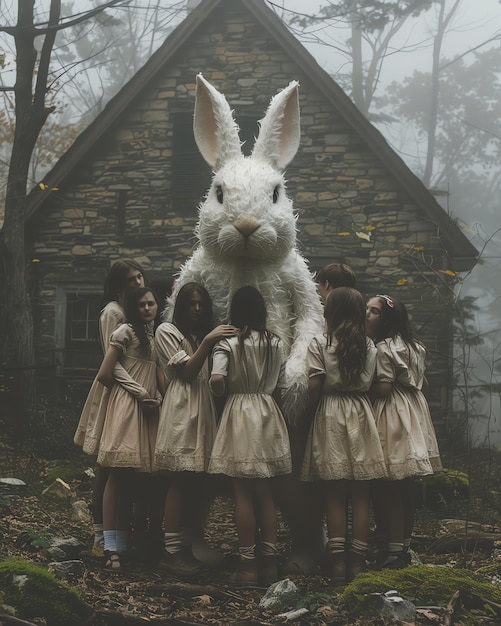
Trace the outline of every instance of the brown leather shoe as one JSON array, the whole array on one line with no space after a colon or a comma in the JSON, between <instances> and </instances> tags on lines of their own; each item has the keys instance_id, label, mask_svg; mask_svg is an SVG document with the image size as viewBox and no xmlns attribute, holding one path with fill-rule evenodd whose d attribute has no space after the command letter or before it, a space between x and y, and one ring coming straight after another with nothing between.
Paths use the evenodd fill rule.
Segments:
<instances>
[{"instance_id":1,"label":"brown leather shoe","mask_svg":"<svg viewBox=\"0 0 501 626\"><path fill-rule=\"evenodd\" d=\"M367 570L367 566L366 559L365 555L364 555L350 551L348 552L347 567L347 580L352 581L359 573L363 573Z\"/></svg>"},{"instance_id":2,"label":"brown leather shoe","mask_svg":"<svg viewBox=\"0 0 501 626\"><path fill-rule=\"evenodd\" d=\"M258 585L258 571L257 560L256 558L250 559L246 559L240 558L237 567L234 572L230 575L229 580L230 583L240 586L253 586Z\"/></svg>"},{"instance_id":3,"label":"brown leather shoe","mask_svg":"<svg viewBox=\"0 0 501 626\"><path fill-rule=\"evenodd\" d=\"M346 580L346 563L345 552L337 552L339 553L328 554L328 572L331 579L334 584L345 584Z\"/></svg>"},{"instance_id":4,"label":"brown leather shoe","mask_svg":"<svg viewBox=\"0 0 501 626\"><path fill-rule=\"evenodd\" d=\"M165 549L158 563L159 569L181 579L191 579L202 571L204 565L198 561L189 553L184 551L180 551L175 553L169 553Z\"/></svg>"},{"instance_id":5,"label":"brown leather shoe","mask_svg":"<svg viewBox=\"0 0 501 626\"><path fill-rule=\"evenodd\" d=\"M263 585L269 586L275 582L279 579L278 570L278 555L261 555L260 561L261 571L261 580Z\"/></svg>"}]
</instances>

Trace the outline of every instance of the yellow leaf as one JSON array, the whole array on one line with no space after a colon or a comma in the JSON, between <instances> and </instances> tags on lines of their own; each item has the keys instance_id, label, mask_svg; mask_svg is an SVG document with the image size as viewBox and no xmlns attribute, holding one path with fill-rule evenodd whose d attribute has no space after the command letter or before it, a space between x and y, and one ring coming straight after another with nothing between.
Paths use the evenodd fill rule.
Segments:
<instances>
[{"instance_id":1,"label":"yellow leaf","mask_svg":"<svg viewBox=\"0 0 501 626\"><path fill-rule=\"evenodd\" d=\"M40 259L34 258L33 260L32 258L32 263L39 263L40 261Z\"/></svg>"},{"instance_id":2,"label":"yellow leaf","mask_svg":"<svg viewBox=\"0 0 501 626\"><path fill-rule=\"evenodd\" d=\"M363 230L365 230L369 232L374 231L376 227L372 225L368 224L370 225L363 226Z\"/></svg>"},{"instance_id":3,"label":"yellow leaf","mask_svg":"<svg viewBox=\"0 0 501 626\"><path fill-rule=\"evenodd\" d=\"M402 278L398 280L396 284L400 286L403 285L407 284L407 282L408 282L406 278Z\"/></svg>"},{"instance_id":4,"label":"yellow leaf","mask_svg":"<svg viewBox=\"0 0 501 626\"><path fill-rule=\"evenodd\" d=\"M39 186L41 190L44 190L48 188L45 184L41 182L40 184L39 182Z\"/></svg>"},{"instance_id":5,"label":"yellow leaf","mask_svg":"<svg viewBox=\"0 0 501 626\"><path fill-rule=\"evenodd\" d=\"M421 246L413 248L417 251L422 251L424 250L424 246Z\"/></svg>"},{"instance_id":6,"label":"yellow leaf","mask_svg":"<svg viewBox=\"0 0 501 626\"><path fill-rule=\"evenodd\" d=\"M460 272L455 272L451 270L438 270L442 273L446 275L454 277L458 275L459 273Z\"/></svg>"},{"instance_id":7,"label":"yellow leaf","mask_svg":"<svg viewBox=\"0 0 501 626\"><path fill-rule=\"evenodd\" d=\"M405 244L402 246L406 249L413 249L414 247L414 245L412 244Z\"/></svg>"},{"instance_id":8,"label":"yellow leaf","mask_svg":"<svg viewBox=\"0 0 501 626\"><path fill-rule=\"evenodd\" d=\"M50 191L59 191L59 188L55 187L54 187L50 189L52 190Z\"/></svg>"},{"instance_id":9,"label":"yellow leaf","mask_svg":"<svg viewBox=\"0 0 501 626\"><path fill-rule=\"evenodd\" d=\"M343 232L338 232L338 236L348 236L352 233L345 231L341 231Z\"/></svg>"},{"instance_id":10,"label":"yellow leaf","mask_svg":"<svg viewBox=\"0 0 501 626\"><path fill-rule=\"evenodd\" d=\"M463 220L459 219L458 218L457 222L459 226L463 231L473 235L477 234L477 230L476 226L470 227L472 226L467 225Z\"/></svg>"},{"instance_id":11,"label":"yellow leaf","mask_svg":"<svg viewBox=\"0 0 501 626\"><path fill-rule=\"evenodd\" d=\"M356 232L356 236L367 241L370 241L371 239L371 235L370 231L369 233L359 232Z\"/></svg>"}]
</instances>

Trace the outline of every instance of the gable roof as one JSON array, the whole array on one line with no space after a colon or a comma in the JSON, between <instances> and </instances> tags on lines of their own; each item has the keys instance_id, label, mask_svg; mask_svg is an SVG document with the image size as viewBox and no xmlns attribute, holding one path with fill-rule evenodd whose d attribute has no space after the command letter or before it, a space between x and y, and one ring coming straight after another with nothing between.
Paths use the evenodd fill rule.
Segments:
<instances>
[{"instance_id":1,"label":"gable roof","mask_svg":"<svg viewBox=\"0 0 501 626\"><path fill-rule=\"evenodd\" d=\"M456 271L468 271L473 267L478 257L478 251L414 173L408 167L400 156L392 149L383 136L358 109L341 88L292 34L276 14L269 8L264 0L230 0L234 4L240 3L243 10L247 10L308 76L330 104L337 110L347 123L357 130L367 144L404 188L415 203L439 228ZM28 221L50 195L52 188L60 186L65 177L69 175L89 152L100 138L179 49L204 22L216 7L229 0L202 0L167 38L164 43L135 75L108 103L104 109L78 137L73 144L44 178L44 189L36 186L29 195L26 210L26 218Z\"/></svg>"}]
</instances>

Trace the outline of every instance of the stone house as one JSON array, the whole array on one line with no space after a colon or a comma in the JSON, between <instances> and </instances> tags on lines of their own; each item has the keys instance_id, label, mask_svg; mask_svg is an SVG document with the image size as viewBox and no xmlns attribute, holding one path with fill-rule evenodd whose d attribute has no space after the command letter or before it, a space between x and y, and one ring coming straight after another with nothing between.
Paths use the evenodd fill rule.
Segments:
<instances>
[{"instance_id":1,"label":"stone house","mask_svg":"<svg viewBox=\"0 0 501 626\"><path fill-rule=\"evenodd\" d=\"M197 205L209 185L210 171L197 150L192 134L195 76L199 71L226 95L242 131L242 139L252 138L271 97L293 79L300 81L302 140L298 153L286 173L289 194L298 214L298 242L313 272L329 262L344 260L357 271L361 291L367 296L382 292L395 294L408 304L417 330L431 352L429 400L437 421L446 418L449 401L451 318L447 305L454 273L470 270L478 254L451 218L334 81L292 35L263 0L202 0L128 84L116 95L43 180L44 189L37 187L30 196L27 217L27 239L36 325L36 338L40 364L47 366L48 380L90 381L101 359L96 322L101 302L103 280L112 259L131 256L144 265L150 279L173 275L197 245L193 233L197 218Z\"/></svg>"}]
</instances>

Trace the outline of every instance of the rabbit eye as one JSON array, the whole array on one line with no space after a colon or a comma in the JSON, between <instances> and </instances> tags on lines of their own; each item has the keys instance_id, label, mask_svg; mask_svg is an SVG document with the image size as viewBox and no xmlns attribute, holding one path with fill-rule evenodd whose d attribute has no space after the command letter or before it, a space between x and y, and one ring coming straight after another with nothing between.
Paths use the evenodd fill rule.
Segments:
<instances>
[{"instance_id":1,"label":"rabbit eye","mask_svg":"<svg viewBox=\"0 0 501 626\"><path fill-rule=\"evenodd\" d=\"M279 186L276 186L273 191L273 203L275 203L278 201L279 193Z\"/></svg>"},{"instance_id":2,"label":"rabbit eye","mask_svg":"<svg viewBox=\"0 0 501 626\"><path fill-rule=\"evenodd\" d=\"M221 204L223 203L223 190L220 184L216 188L216 193L218 202Z\"/></svg>"}]
</instances>

